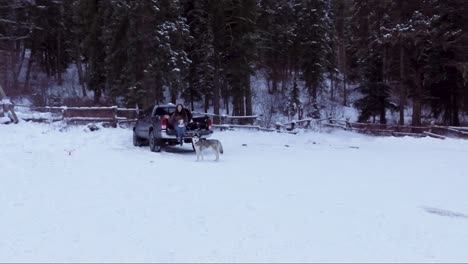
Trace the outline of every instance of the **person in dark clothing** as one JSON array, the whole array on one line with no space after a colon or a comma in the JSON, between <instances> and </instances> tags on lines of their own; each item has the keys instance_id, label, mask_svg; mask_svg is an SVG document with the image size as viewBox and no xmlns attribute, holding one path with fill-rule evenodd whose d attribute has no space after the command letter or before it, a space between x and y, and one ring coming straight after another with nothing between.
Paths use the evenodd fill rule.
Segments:
<instances>
[{"instance_id":1,"label":"person in dark clothing","mask_svg":"<svg viewBox=\"0 0 468 264\"><path fill-rule=\"evenodd\" d=\"M171 122L176 132L177 139L182 146L183 142L183 139L185 135L186 130L186 126L189 120L188 119L187 113L184 108L181 104L177 104L175 112L172 114L171 118Z\"/></svg>"}]
</instances>

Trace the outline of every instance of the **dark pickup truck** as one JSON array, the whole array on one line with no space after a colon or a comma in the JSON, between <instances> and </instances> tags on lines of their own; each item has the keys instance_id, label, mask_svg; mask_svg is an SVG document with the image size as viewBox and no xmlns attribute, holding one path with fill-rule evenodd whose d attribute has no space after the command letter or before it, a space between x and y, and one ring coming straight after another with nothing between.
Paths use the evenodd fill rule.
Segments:
<instances>
[{"instance_id":1,"label":"dark pickup truck","mask_svg":"<svg viewBox=\"0 0 468 264\"><path fill-rule=\"evenodd\" d=\"M177 140L175 131L170 121L170 117L174 112L177 107L173 104L168 104L164 105L157 105L140 112L138 119L133 129L133 142L134 146L141 146L148 143L152 152L160 152L163 146L170 145L176 145L180 144ZM189 122L186 127L186 133L184 139L183 139L185 143L192 143L192 137L196 134L201 138L205 138L210 137L213 132L212 127L212 120L206 115L195 115L185 107Z\"/></svg>"}]
</instances>

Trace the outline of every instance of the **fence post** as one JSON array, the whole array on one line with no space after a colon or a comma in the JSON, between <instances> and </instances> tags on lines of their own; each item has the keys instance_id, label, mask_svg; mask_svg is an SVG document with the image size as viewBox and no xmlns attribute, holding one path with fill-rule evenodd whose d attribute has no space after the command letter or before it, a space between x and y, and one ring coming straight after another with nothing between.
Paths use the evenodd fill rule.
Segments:
<instances>
[{"instance_id":1,"label":"fence post","mask_svg":"<svg viewBox=\"0 0 468 264\"><path fill-rule=\"evenodd\" d=\"M276 122L275 125L277 131L280 131L281 129L281 124L278 122Z\"/></svg>"},{"instance_id":2,"label":"fence post","mask_svg":"<svg viewBox=\"0 0 468 264\"><path fill-rule=\"evenodd\" d=\"M112 106L113 114L112 116L113 120L111 123L112 127L116 128L117 126L118 121L117 118L117 111L118 107L116 106Z\"/></svg>"},{"instance_id":3,"label":"fence post","mask_svg":"<svg viewBox=\"0 0 468 264\"><path fill-rule=\"evenodd\" d=\"M432 120L429 127L429 131L428 132L432 133L432 130L435 124L435 122L436 121Z\"/></svg>"},{"instance_id":4,"label":"fence post","mask_svg":"<svg viewBox=\"0 0 468 264\"><path fill-rule=\"evenodd\" d=\"M347 128L351 129L352 128L351 124L349 120L350 120L350 118L346 118L345 124L345 128Z\"/></svg>"},{"instance_id":5,"label":"fence post","mask_svg":"<svg viewBox=\"0 0 468 264\"><path fill-rule=\"evenodd\" d=\"M13 121L16 125L19 121L19 120L14 110L14 106L11 102L3 105L5 112L10 112L13 119ZM7 97L5 92L4 91L2 86L0 84L0 100L5 99Z\"/></svg>"}]
</instances>

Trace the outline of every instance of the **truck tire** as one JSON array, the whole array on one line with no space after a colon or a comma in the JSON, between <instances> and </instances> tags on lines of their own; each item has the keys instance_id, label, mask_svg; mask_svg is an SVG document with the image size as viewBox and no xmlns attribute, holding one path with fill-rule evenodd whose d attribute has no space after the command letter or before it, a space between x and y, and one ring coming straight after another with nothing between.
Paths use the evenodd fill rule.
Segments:
<instances>
[{"instance_id":1,"label":"truck tire","mask_svg":"<svg viewBox=\"0 0 468 264\"><path fill-rule=\"evenodd\" d=\"M134 130L133 132L133 145L137 147L141 147L143 144L143 142L141 138L137 136L136 132Z\"/></svg>"},{"instance_id":2,"label":"truck tire","mask_svg":"<svg viewBox=\"0 0 468 264\"><path fill-rule=\"evenodd\" d=\"M156 138L155 138L153 130L151 130L149 136L149 142L150 150L153 152L160 152L162 147L161 146L161 141Z\"/></svg>"}]
</instances>

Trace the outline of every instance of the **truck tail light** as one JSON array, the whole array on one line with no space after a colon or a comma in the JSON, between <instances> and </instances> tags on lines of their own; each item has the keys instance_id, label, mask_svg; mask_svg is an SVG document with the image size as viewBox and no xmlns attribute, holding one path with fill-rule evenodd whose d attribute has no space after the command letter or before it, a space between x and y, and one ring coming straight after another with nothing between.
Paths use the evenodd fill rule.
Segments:
<instances>
[{"instance_id":1,"label":"truck tail light","mask_svg":"<svg viewBox=\"0 0 468 264\"><path fill-rule=\"evenodd\" d=\"M161 121L161 129L165 129L167 128L168 120L167 118L162 118Z\"/></svg>"},{"instance_id":2,"label":"truck tail light","mask_svg":"<svg viewBox=\"0 0 468 264\"><path fill-rule=\"evenodd\" d=\"M212 128L212 121L209 117L207 120L207 125L209 130L213 129Z\"/></svg>"}]
</instances>

